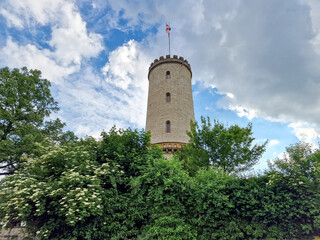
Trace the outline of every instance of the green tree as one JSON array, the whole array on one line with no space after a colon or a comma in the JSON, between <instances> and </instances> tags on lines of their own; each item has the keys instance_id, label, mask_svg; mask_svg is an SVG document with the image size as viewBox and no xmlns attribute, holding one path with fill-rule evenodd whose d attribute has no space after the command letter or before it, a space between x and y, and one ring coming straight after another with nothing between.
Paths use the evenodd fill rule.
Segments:
<instances>
[{"instance_id":1,"label":"green tree","mask_svg":"<svg viewBox=\"0 0 320 240\"><path fill-rule=\"evenodd\" d=\"M286 149L286 153L283 158L277 158L270 164L270 170L267 174L268 179L267 188L273 193L269 197L269 201L264 201L265 216L264 220L270 222L277 222L282 232L285 232L288 239L311 239L315 236L320 236L320 153L319 149L313 149L311 145L306 143L301 142L290 146Z\"/></svg>"},{"instance_id":2,"label":"green tree","mask_svg":"<svg viewBox=\"0 0 320 240\"><path fill-rule=\"evenodd\" d=\"M43 153L41 157L31 156L23 156L24 160L19 169L14 174L3 179L1 183L0 194L0 198L2 202L0 205L0 216L6 227L10 227L10 223L15 222L25 221L30 232L37 235L42 239L72 239L72 231L76 231L80 236L82 232L74 226L81 225L92 216L102 216L103 212L103 203L104 189L102 188L101 177L103 175L104 184L108 184L107 177L112 175L111 167L107 163L99 164L95 161L96 155L97 142L90 137L89 139L63 145L37 146ZM114 166L112 171L116 171Z\"/></svg>"},{"instance_id":3,"label":"green tree","mask_svg":"<svg viewBox=\"0 0 320 240\"><path fill-rule=\"evenodd\" d=\"M213 127L210 121L209 117L205 118L201 116L201 129L197 122L191 122L191 128L190 132L187 132L190 139L189 143L177 156L183 161L186 168L192 175L200 168L216 167L228 173L237 173L251 168L259 159L265 150L266 142L260 145L258 144L253 145L255 138L252 137L252 126L250 123L247 127L242 128L237 125L234 125L227 127L223 124L215 120Z\"/></svg>"},{"instance_id":4,"label":"green tree","mask_svg":"<svg viewBox=\"0 0 320 240\"><path fill-rule=\"evenodd\" d=\"M290 146L286 150L286 154L284 154L283 158L277 158L271 163L269 165L272 173L298 181L302 181L305 183L314 183L318 184L320 180L320 149L312 149L312 146L307 143L301 142Z\"/></svg>"},{"instance_id":5,"label":"green tree","mask_svg":"<svg viewBox=\"0 0 320 240\"><path fill-rule=\"evenodd\" d=\"M36 148L35 144L40 142L47 138L56 143L63 143L75 139L75 137L72 132L63 133L62 128L66 125L58 119L50 121L46 121L52 112L56 112L59 109L50 92L50 83L48 80L41 78L41 72L38 70L29 70L25 67L18 69L13 69L11 72L8 67L0 69L0 163L1 175L10 174L14 172L19 167L22 160L21 155L33 153Z\"/></svg>"},{"instance_id":6,"label":"green tree","mask_svg":"<svg viewBox=\"0 0 320 240\"><path fill-rule=\"evenodd\" d=\"M101 141L97 150L97 160L100 164L107 163L111 166L116 166L121 172L121 176L117 175L112 186L105 185L104 205L103 224L100 232L100 236L94 239L134 239L139 235L149 213L145 203L144 198L132 185L131 181L142 174L149 165L150 160L163 158L160 149L150 148L150 135L142 131L127 129L117 129L114 127L108 132L103 132Z\"/></svg>"},{"instance_id":7,"label":"green tree","mask_svg":"<svg viewBox=\"0 0 320 240\"><path fill-rule=\"evenodd\" d=\"M221 170L211 169L206 170L202 169L196 173L192 180L191 188L193 193L190 200L190 213L192 213L191 219L193 219L193 226L196 228L198 235L197 239L234 239L230 237L235 234L235 229L233 226L231 232L228 227L230 222L230 213L233 206L229 200L229 196L226 192L226 189L236 180L234 176L230 176ZM224 238L226 234L227 238Z\"/></svg>"},{"instance_id":8,"label":"green tree","mask_svg":"<svg viewBox=\"0 0 320 240\"><path fill-rule=\"evenodd\" d=\"M163 158L160 149L149 148L150 137L147 133L129 130L118 130L114 128L108 133L102 133L101 141L90 138L61 145L57 145L51 142L44 142L38 143L37 150L40 154L23 155L21 166L14 174L1 180L0 185L0 218L9 228L11 222L23 221L27 223L27 227L32 235L35 234L42 239L117 239L136 238L141 232L141 228L145 225L151 210L145 206L145 197L137 185L131 183L135 178L148 171L152 159Z\"/></svg>"},{"instance_id":9,"label":"green tree","mask_svg":"<svg viewBox=\"0 0 320 240\"><path fill-rule=\"evenodd\" d=\"M145 207L146 213L140 239L170 239L174 240L185 239L197 239L197 234L192 225L192 219L189 218L190 214L188 202L191 198L192 193L190 177L188 175L183 169L181 163L175 159L168 160L164 158L154 158L148 162L141 175L133 179L130 182L133 194L141 197L142 203Z\"/></svg>"}]
</instances>

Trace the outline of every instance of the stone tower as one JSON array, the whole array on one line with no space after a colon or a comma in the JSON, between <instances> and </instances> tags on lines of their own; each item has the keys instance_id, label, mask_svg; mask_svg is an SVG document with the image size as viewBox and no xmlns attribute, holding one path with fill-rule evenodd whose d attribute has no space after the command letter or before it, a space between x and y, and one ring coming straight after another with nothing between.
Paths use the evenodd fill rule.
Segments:
<instances>
[{"instance_id":1,"label":"stone tower","mask_svg":"<svg viewBox=\"0 0 320 240\"><path fill-rule=\"evenodd\" d=\"M149 82L148 103L147 110L146 131L151 131L151 144L158 144L162 149L168 153L171 153L183 147L183 144L188 143L189 139L186 133L186 130L190 130L190 120L194 120L194 111L191 82L192 74L190 64L182 57L178 58L175 54L172 59L168 54L166 58L162 57L153 61L150 66L148 76Z\"/></svg>"}]
</instances>

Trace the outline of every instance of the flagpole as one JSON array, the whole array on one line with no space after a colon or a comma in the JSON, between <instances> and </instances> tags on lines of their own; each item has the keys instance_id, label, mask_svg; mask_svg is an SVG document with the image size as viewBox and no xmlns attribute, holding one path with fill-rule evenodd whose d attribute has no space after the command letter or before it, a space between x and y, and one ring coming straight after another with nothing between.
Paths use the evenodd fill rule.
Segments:
<instances>
[{"instance_id":1,"label":"flagpole","mask_svg":"<svg viewBox=\"0 0 320 240\"><path fill-rule=\"evenodd\" d=\"M170 55L170 34L169 36L169 57Z\"/></svg>"},{"instance_id":2,"label":"flagpole","mask_svg":"<svg viewBox=\"0 0 320 240\"><path fill-rule=\"evenodd\" d=\"M171 36L170 32L171 30L170 25L170 21L169 24L169 57L170 55L170 40Z\"/></svg>"}]
</instances>

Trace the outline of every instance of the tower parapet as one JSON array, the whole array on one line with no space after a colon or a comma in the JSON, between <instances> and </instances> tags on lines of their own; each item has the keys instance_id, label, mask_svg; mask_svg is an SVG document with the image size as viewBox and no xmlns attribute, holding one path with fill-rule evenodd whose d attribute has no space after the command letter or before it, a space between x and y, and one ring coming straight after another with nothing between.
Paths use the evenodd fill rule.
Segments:
<instances>
[{"instance_id":1,"label":"tower parapet","mask_svg":"<svg viewBox=\"0 0 320 240\"><path fill-rule=\"evenodd\" d=\"M150 72L157 66L161 64L168 63L176 63L183 64L190 72L192 78L192 74L191 67L187 60L184 59L184 57L180 56L179 59L177 55L173 55L173 58L170 57L170 55L166 55L166 58L165 58L162 56L157 59L156 59L150 64L148 76L149 79Z\"/></svg>"},{"instance_id":2,"label":"tower parapet","mask_svg":"<svg viewBox=\"0 0 320 240\"><path fill-rule=\"evenodd\" d=\"M173 152L182 148L184 144L188 143L189 139L185 131L190 130L190 121L194 119L194 114L191 82L192 74L191 67L187 60L182 57L166 55L154 60L150 65L148 74L149 84L148 101L147 112L146 131L151 131L151 144L158 144L165 152Z\"/></svg>"}]
</instances>

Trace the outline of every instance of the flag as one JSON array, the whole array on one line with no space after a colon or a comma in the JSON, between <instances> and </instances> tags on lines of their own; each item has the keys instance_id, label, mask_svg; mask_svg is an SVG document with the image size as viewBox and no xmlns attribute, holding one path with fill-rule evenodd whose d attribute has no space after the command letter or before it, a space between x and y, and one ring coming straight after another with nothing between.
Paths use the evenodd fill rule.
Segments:
<instances>
[{"instance_id":1,"label":"flag","mask_svg":"<svg viewBox=\"0 0 320 240\"><path fill-rule=\"evenodd\" d=\"M170 24L166 24L166 32L168 33L168 37L170 37L170 33L171 29L169 25Z\"/></svg>"}]
</instances>

